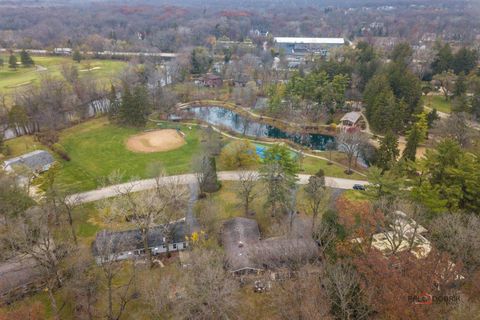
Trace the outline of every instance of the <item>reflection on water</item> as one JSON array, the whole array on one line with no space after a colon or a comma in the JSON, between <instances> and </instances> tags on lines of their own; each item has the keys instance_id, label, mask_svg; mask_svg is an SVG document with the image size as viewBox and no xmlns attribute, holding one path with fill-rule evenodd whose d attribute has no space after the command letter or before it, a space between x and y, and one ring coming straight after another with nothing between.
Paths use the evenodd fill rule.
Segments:
<instances>
[{"instance_id":1,"label":"reflection on water","mask_svg":"<svg viewBox=\"0 0 480 320\"><path fill-rule=\"evenodd\" d=\"M276 127L251 120L225 108L213 106L209 106L207 107L193 107L188 109L196 119L202 120L212 125L225 127L235 132L249 136L259 138L274 138L287 139L299 144L306 146L315 150L325 150L325 146L329 141L333 141L334 137L320 134L311 134L307 133L303 134L296 134L288 133Z\"/></svg>"}]
</instances>

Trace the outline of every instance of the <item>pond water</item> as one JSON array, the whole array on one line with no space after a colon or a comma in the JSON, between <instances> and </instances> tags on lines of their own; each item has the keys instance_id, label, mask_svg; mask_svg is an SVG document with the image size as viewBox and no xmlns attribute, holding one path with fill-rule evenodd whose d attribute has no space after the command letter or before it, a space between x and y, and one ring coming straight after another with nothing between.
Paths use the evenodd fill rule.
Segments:
<instances>
[{"instance_id":1,"label":"pond water","mask_svg":"<svg viewBox=\"0 0 480 320\"><path fill-rule=\"evenodd\" d=\"M299 144L315 150L324 150L327 143L334 140L334 137L320 134L311 134L307 133L303 134L294 134L286 132L276 127L253 120L242 116L230 110L221 107L213 106L208 106L204 107L192 107L187 110L196 118L212 125L224 127L229 129L237 133L256 138L268 138L287 139Z\"/></svg>"}]
</instances>

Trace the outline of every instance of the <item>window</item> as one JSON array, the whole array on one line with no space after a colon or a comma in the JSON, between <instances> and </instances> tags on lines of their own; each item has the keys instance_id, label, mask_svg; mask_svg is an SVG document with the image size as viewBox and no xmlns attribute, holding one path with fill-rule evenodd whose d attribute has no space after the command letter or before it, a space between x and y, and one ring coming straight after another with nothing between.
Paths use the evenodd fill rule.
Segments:
<instances>
[{"instance_id":1,"label":"window","mask_svg":"<svg viewBox=\"0 0 480 320\"><path fill-rule=\"evenodd\" d=\"M173 249L177 249L177 244L173 244Z\"/></svg>"}]
</instances>

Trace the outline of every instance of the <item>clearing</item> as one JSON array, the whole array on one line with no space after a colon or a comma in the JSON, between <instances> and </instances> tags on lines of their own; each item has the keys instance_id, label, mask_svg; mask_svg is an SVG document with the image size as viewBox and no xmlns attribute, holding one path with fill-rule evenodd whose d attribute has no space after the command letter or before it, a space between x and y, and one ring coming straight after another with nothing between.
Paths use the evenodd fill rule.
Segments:
<instances>
[{"instance_id":1,"label":"clearing","mask_svg":"<svg viewBox=\"0 0 480 320\"><path fill-rule=\"evenodd\" d=\"M143 152L147 153L156 152L161 152L173 150L177 149L181 147L185 144L184 134L178 130L172 129L165 129L161 130L157 130L135 135L127 139L126 145L128 149L134 152Z\"/></svg>"}]
</instances>

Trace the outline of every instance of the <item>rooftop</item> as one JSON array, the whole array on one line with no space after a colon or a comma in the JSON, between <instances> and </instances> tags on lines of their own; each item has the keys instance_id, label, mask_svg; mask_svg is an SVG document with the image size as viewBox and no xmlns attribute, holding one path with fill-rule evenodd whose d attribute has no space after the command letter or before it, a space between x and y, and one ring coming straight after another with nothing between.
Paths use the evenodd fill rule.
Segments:
<instances>
[{"instance_id":1,"label":"rooftop","mask_svg":"<svg viewBox=\"0 0 480 320\"><path fill-rule=\"evenodd\" d=\"M341 121L349 121L353 123L356 123L359 119L361 116L361 114L362 113L353 111L354 112L349 112L344 115L340 120Z\"/></svg>"},{"instance_id":2,"label":"rooftop","mask_svg":"<svg viewBox=\"0 0 480 320\"><path fill-rule=\"evenodd\" d=\"M128 251L143 249L142 237L140 229L132 229L134 230L121 231L117 232L104 230L97 233L95 241L93 245L93 254L97 256L101 254L103 250L108 249L110 254L116 254ZM188 231L187 225L185 219L183 219L168 225L171 231L172 240L168 244L184 242ZM164 231L167 227L166 225L160 225L151 228L149 232L148 243L149 248L159 247L166 243Z\"/></svg>"},{"instance_id":3,"label":"rooftop","mask_svg":"<svg viewBox=\"0 0 480 320\"><path fill-rule=\"evenodd\" d=\"M45 167L50 165L55 161L52 155L46 151L42 150L37 150L32 152L4 161L4 166L5 170L9 171L14 169L13 166L18 166L23 165L29 168L34 171L44 171L49 168Z\"/></svg>"},{"instance_id":4,"label":"rooftop","mask_svg":"<svg viewBox=\"0 0 480 320\"><path fill-rule=\"evenodd\" d=\"M294 43L298 44L302 43L309 44L344 44L345 40L342 38L316 38L294 37L275 37L274 40L278 43Z\"/></svg>"}]
</instances>

